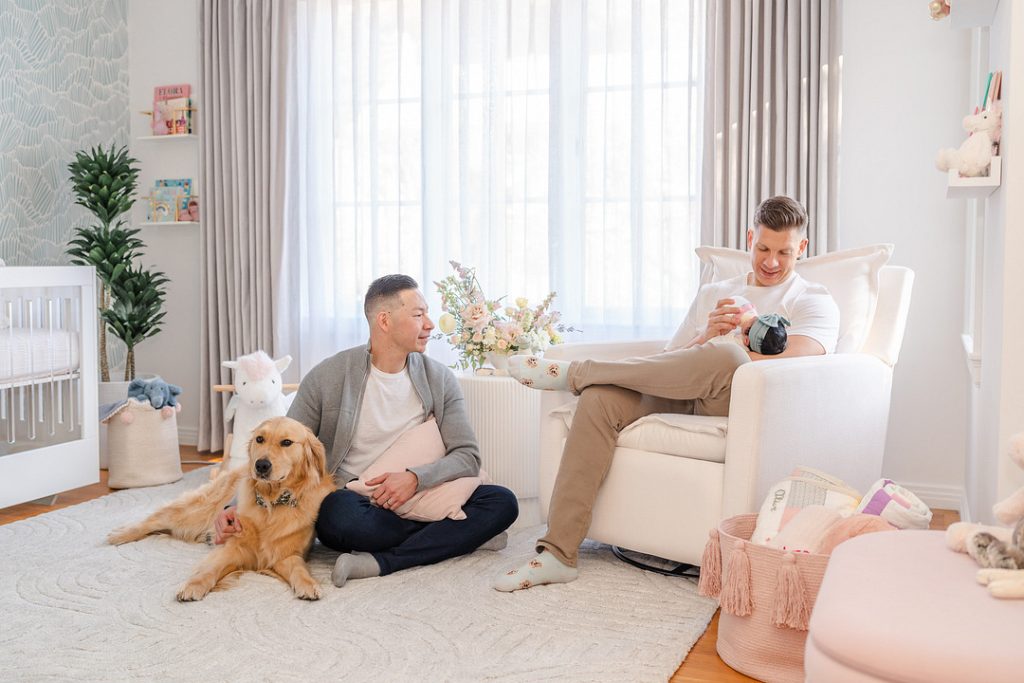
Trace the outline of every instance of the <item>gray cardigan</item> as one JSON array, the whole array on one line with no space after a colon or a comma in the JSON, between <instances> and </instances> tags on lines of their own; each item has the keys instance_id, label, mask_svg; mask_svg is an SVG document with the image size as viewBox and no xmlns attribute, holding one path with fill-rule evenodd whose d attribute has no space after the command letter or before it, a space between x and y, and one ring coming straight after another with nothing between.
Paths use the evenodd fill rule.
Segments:
<instances>
[{"instance_id":1,"label":"gray cardigan","mask_svg":"<svg viewBox=\"0 0 1024 683\"><path fill-rule=\"evenodd\" d=\"M287 415L309 427L323 443L326 450L328 471L334 474L340 487L357 476L341 467L351 447L365 390L371 359L368 344L340 352L318 364L303 379ZM434 414L447 452L438 462L409 469L418 476L418 491L461 477L478 475L480 467L479 448L467 414L461 388L453 372L441 363L418 353L410 353L407 360L410 377L427 415Z\"/></svg>"}]
</instances>

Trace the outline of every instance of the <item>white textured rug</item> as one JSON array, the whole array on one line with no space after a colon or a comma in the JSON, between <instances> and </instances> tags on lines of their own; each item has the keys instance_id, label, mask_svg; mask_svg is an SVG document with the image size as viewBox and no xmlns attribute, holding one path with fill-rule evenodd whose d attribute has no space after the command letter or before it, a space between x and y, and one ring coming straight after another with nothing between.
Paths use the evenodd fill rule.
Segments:
<instances>
[{"instance_id":1,"label":"white textured rug","mask_svg":"<svg viewBox=\"0 0 1024 683\"><path fill-rule=\"evenodd\" d=\"M530 557L540 527L513 531L508 548L500 552L479 551L462 558L334 588L329 580L334 555L317 545L310 562L313 576L326 586L324 598L312 604L293 598L285 583L248 572L230 589L213 593L200 603L178 604L174 593L208 548L159 536L116 548L102 542L109 529L141 517L183 491L205 481L207 473L202 469L169 486L128 490L0 528L0 678L13 681L151 681L155 680L250 681L544 681L667 681L712 618L716 603L697 595L694 582L640 571L615 559L607 546L587 545L581 555L581 577L574 583L503 594L489 588L493 575Z\"/></svg>"}]
</instances>

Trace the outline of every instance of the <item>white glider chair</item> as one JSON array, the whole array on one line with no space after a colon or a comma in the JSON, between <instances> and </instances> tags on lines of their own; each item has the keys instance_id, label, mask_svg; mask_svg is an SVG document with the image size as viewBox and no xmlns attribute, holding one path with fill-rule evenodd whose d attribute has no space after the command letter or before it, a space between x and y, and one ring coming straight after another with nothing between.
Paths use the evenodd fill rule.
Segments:
<instances>
[{"instance_id":1,"label":"white glider chair","mask_svg":"<svg viewBox=\"0 0 1024 683\"><path fill-rule=\"evenodd\" d=\"M598 494L588 538L686 564L699 565L708 533L725 517L758 510L771 485L787 477L796 465L808 465L836 476L863 493L881 474L889 413L892 376L903 339L914 273L903 267L885 266L892 245L880 245L801 260L797 270L807 279L827 285L839 305L842 323L836 355L768 360L745 364L734 375L729 417L659 414L645 417L621 431L611 469ZM544 392L541 403L540 454L540 503L545 520L576 398L567 392ZM661 352L665 340L619 343L573 343L550 348L544 356L559 359L619 359ZM702 282L723 279L748 268L750 255L732 250L701 248Z\"/></svg>"}]
</instances>

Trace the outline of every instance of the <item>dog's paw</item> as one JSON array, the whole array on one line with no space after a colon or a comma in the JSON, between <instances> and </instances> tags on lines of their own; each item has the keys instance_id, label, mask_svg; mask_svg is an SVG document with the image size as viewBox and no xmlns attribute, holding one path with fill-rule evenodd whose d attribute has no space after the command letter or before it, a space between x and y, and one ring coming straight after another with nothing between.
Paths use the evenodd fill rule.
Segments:
<instances>
[{"instance_id":1,"label":"dog's paw","mask_svg":"<svg viewBox=\"0 0 1024 683\"><path fill-rule=\"evenodd\" d=\"M322 594L320 585L314 581L309 581L293 587L296 597L304 600L315 601L320 599Z\"/></svg>"},{"instance_id":2,"label":"dog's paw","mask_svg":"<svg viewBox=\"0 0 1024 683\"><path fill-rule=\"evenodd\" d=\"M176 598L178 602L189 602L201 600L206 596L209 591L205 586L193 582L189 582L177 593Z\"/></svg>"}]
</instances>

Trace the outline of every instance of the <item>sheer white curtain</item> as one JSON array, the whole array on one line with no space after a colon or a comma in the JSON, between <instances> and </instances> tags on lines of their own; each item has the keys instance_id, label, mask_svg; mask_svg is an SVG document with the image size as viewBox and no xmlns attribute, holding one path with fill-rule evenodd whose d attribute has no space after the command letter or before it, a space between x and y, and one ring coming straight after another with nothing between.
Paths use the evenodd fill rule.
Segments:
<instances>
[{"instance_id":1,"label":"sheer white curtain","mask_svg":"<svg viewBox=\"0 0 1024 683\"><path fill-rule=\"evenodd\" d=\"M288 206L277 348L291 350L302 373L327 355L366 339L361 296L376 276L399 271L417 278L436 313L440 304L432 283L449 273L449 259L475 267L488 296L527 296L534 303L554 288L564 320L585 330L571 340L668 335L681 318L697 284L693 250L699 236L700 157L704 20L701 0L299 0L293 90L288 125ZM445 343L435 342L430 354L446 357Z\"/></svg>"}]
</instances>

